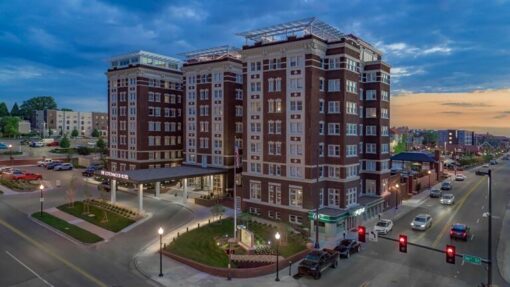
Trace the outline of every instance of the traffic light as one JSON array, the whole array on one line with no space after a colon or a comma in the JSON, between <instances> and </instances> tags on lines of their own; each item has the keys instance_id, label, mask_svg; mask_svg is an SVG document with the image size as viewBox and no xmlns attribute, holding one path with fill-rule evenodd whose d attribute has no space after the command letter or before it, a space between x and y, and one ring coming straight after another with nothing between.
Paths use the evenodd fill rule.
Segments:
<instances>
[{"instance_id":1,"label":"traffic light","mask_svg":"<svg viewBox=\"0 0 510 287\"><path fill-rule=\"evenodd\" d=\"M456 251L455 246L451 245L446 245L446 262L451 264L455 264Z\"/></svg>"},{"instance_id":2,"label":"traffic light","mask_svg":"<svg viewBox=\"0 0 510 287\"><path fill-rule=\"evenodd\" d=\"M366 242L366 230L365 226L359 226L358 229L358 241L362 242Z\"/></svg>"},{"instance_id":3,"label":"traffic light","mask_svg":"<svg viewBox=\"0 0 510 287\"><path fill-rule=\"evenodd\" d=\"M399 251L405 253L407 253L407 236L405 235L399 235Z\"/></svg>"}]
</instances>

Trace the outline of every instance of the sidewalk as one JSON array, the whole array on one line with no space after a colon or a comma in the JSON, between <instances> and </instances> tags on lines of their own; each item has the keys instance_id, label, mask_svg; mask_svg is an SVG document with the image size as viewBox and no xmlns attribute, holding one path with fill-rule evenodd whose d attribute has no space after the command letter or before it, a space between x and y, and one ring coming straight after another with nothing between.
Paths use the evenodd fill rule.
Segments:
<instances>
[{"instance_id":1,"label":"sidewalk","mask_svg":"<svg viewBox=\"0 0 510 287\"><path fill-rule=\"evenodd\" d=\"M114 232L107 230L81 219L60 210L56 208L50 208L43 211L56 217L66 221L69 223L79 227L92 233L97 235L107 241L112 238L116 234Z\"/></svg>"},{"instance_id":2,"label":"sidewalk","mask_svg":"<svg viewBox=\"0 0 510 287\"><path fill-rule=\"evenodd\" d=\"M506 206L506 211L503 219L502 228L500 235L499 242L497 249L497 263L500 273L502 277L506 282L510 284L510 203Z\"/></svg>"}]
</instances>

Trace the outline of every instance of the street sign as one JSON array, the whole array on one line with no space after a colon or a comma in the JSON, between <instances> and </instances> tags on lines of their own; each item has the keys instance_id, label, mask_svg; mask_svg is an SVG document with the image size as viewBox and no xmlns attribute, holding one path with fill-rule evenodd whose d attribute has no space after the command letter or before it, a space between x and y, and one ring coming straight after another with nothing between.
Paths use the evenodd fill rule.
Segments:
<instances>
[{"instance_id":1,"label":"street sign","mask_svg":"<svg viewBox=\"0 0 510 287\"><path fill-rule=\"evenodd\" d=\"M481 258L479 257L467 255L463 255L463 260L469 263L476 265L481 265Z\"/></svg>"},{"instance_id":2,"label":"street sign","mask_svg":"<svg viewBox=\"0 0 510 287\"><path fill-rule=\"evenodd\" d=\"M238 213L241 213L242 209L241 211L241 197L239 196L238 195L235 199L235 204L234 204Z\"/></svg>"},{"instance_id":3,"label":"street sign","mask_svg":"<svg viewBox=\"0 0 510 287\"><path fill-rule=\"evenodd\" d=\"M369 236L368 237L369 241L372 241L377 242L378 240L378 233L373 230L369 232Z\"/></svg>"}]
</instances>

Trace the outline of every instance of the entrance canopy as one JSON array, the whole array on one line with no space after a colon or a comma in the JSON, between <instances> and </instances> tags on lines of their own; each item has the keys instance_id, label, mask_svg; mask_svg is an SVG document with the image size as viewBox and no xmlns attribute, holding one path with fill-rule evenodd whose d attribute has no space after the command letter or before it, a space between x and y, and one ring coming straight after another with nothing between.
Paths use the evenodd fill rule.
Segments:
<instances>
[{"instance_id":1,"label":"entrance canopy","mask_svg":"<svg viewBox=\"0 0 510 287\"><path fill-rule=\"evenodd\" d=\"M137 184L151 183L169 181L210 175L223 174L227 173L227 169L211 168L204 168L192 166L179 166L175 167L133 170L121 171L112 172L103 170L99 173L103 176L113 179L130 182Z\"/></svg>"}]
</instances>

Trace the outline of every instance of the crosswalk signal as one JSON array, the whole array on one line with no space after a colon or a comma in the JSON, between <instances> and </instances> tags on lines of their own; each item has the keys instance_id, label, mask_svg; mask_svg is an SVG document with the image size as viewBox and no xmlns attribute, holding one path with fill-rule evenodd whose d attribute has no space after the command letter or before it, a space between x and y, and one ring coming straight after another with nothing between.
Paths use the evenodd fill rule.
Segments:
<instances>
[{"instance_id":1,"label":"crosswalk signal","mask_svg":"<svg viewBox=\"0 0 510 287\"><path fill-rule=\"evenodd\" d=\"M446 248L446 262L451 264L455 264L456 251L455 246L451 245L447 245Z\"/></svg>"},{"instance_id":2,"label":"crosswalk signal","mask_svg":"<svg viewBox=\"0 0 510 287\"><path fill-rule=\"evenodd\" d=\"M407 253L407 236L405 235L399 235L399 251L405 253Z\"/></svg>"},{"instance_id":3,"label":"crosswalk signal","mask_svg":"<svg viewBox=\"0 0 510 287\"><path fill-rule=\"evenodd\" d=\"M362 242L366 242L366 230L365 226L359 226L358 229L358 241Z\"/></svg>"}]
</instances>

